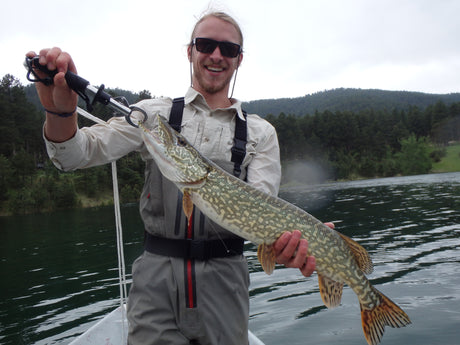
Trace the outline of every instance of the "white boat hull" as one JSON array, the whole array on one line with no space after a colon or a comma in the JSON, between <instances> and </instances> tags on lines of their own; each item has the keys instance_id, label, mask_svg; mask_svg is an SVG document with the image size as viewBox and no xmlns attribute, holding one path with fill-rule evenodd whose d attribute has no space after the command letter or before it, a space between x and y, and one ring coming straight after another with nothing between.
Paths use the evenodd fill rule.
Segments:
<instances>
[{"instance_id":1,"label":"white boat hull","mask_svg":"<svg viewBox=\"0 0 460 345\"><path fill-rule=\"evenodd\" d=\"M107 315L90 328L84 333L72 341L69 345L103 345L107 344L116 345L126 345L127 333L128 331L127 322L125 318L125 311L121 309L122 307L120 306ZM249 345L263 345L265 344L250 331L248 333Z\"/></svg>"}]
</instances>

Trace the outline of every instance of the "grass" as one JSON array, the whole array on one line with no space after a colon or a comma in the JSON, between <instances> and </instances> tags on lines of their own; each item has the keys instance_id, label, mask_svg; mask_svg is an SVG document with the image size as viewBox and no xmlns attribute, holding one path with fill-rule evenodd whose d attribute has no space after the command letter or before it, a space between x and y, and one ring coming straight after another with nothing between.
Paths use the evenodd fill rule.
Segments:
<instances>
[{"instance_id":1,"label":"grass","mask_svg":"<svg viewBox=\"0 0 460 345\"><path fill-rule=\"evenodd\" d=\"M432 172L436 173L441 172L456 172L460 171L460 144L454 144L456 145L451 145L446 148L446 156L442 158L440 162L436 163L433 163Z\"/></svg>"}]
</instances>

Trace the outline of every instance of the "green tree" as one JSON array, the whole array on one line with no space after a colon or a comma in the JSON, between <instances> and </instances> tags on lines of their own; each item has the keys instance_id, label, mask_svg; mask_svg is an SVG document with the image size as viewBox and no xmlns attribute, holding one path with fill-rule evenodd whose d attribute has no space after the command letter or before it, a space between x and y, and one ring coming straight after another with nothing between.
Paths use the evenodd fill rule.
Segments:
<instances>
[{"instance_id":1,"label":"green tree","mask_svg":"<svg viewBox=\"0 0 460 345\"><path fill-rule=\"evenodd\" d=\"M22 149L14 155L10 160L11 161L15 176L17 177L15 185L19 184L24 185L27 177L32 177L36 173L36 169L34 161L33 156L25 151L26 150Z\"/></svg>"},{"instance_id":2,"label":"green tree","mask_svg":"<svg viewBox=\"0 0 460 345\"><path fill-rule=\"evenodd\" d=\"M138 99L135 101L138 102L141 100L147 99L151 99L152 97L151 93L150 92L150 91L143 89L145 90L142 90L139 94Z\"/></svg>"},{"instance_id":3,"label":"green tree","mask_svg":"<svg viewBox=\"0 0 460 345\"><path fill-rule=\"evenodd\" d=\"M401 151L397 155L398 163L401 169L402 175L411 175L428 173L432 166L432 161L430 157L428 141L426 137L416 138L415 134L413 134L408 138L401 141Z\"/></svg>"},{"instance_id":4,"label":"green tree","mask_svg":"<svg viewBox=\"0 0 460 345\"><path fill-rule=\"evenodd\" d=\"M8 203L7 203L9 211L15 214L22 214L31 212L34 208L35 202L32 196L32 193L30 189L26 187L21 188L16 190L10 190L8 194L9 194L8 199Z\"/></svg>"},{"instance_id":5,"label":"green tree","mask_svg":"<svg viewBox=\"0 0 460 345\"><path fill-rule=\"evenodd\" d=\"M41 128L42 118L34 106L27 101L24 88L16 78L7 73L0 82L0 113L2 117L0 124L0 154L4 154L8 158L16 152L22 149L30 153L34 151L34 156L40 155L43 151L43 143L41 137Z\"/></svg>"},{"instance_id":6,"label":"green tree","mask_svg":"<svg viewBox=\"0 0 460 345\"><path fill-rule=\"evenodd\" d=\"M388 146L385 155L380 161L378 164L377 170L379 175L381 176L388 177L396 175L400 170L397 160L391 148L391 147Z\"/></svg>"},{"instance_id":7,"label":"green tree","mask_svg":"<svg viewBox=\"0 0 460 345\"><path fill-rule=\"evenodd\" d=\"M54 207L58 209L65 208L71 208L77 206L78 202L78 199L72 174L61 174L60 178L57 182L53 191L52 192L52 199L54 203Z\"/></svg>"},{"instance_id":8,"label":"green tree","mask_svg":"<svg viewBox=\"0 0 460 345\"><path fill-rule=\"evenodd\" d=\"M0 200L6 200L7 198L7 192L10 187L11 187L11 183L13 182L14 175L12 167L10 161L4 156L0 154Z\"/></svg>"}]
</instances>

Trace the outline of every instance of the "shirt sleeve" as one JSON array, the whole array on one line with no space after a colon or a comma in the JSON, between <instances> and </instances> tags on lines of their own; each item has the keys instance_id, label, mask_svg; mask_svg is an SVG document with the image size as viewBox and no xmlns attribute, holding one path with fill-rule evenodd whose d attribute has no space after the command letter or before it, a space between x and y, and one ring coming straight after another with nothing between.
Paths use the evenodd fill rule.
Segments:
<instances>
[{"instance_id":1,"label":"shirt sleeve","mask_svg":"<svg viewBox=\"0 0 460 345\"><path fill-rule=\"evenodd\" d=\"M144 158L149 155L144 145L140 129L130 125L124 117L113 117L107 123L95 125L78 129L74 137L65 142L59 143L55 143L47 140L43 133L48 154L56 167L64 171L68 171L102 165L116 160L124 156L133 151L139 151ZM148 116L147 121L145 124L147 128L153 128L153 123L157 120L155 114L169 114L172 100L169 98L155 98L138 102L136 106L143 109ZM131 119L134 123L144 120L143 114L135 110L131 115Z\"/></svg>"},{"instance_id":2,"label":"shirt sleeve","mask_svg":"<svg viewBox=\"0 0 460 345\"><path fill-rule=\"evenodd\" d=\"M255 154L247 169L247 182L252 186L274 196L278 195L281 177L280 150L276 131L274 127L265 120L259 119L264 122L262 126L259 122L255 131L261 131L265 134L259 138L259 142L257 145Z\"/></svg>"},{"instance_id":3,"label":"shirt sleeve","mask_svg":"<svg viewBox=\"0 0 460 345\"><path fill-rule=\"evenodd\" d=\"M57 168L68 171L105 164L116 160L132 151L137 151L141 149L143 142L138 128L133 127L127 123L124 117L114 117L105 124L97 124L90 127L85 127L77 130L74 136L67 141L60 143L51 142L43 135L49 157Z\"/></svg>"}]
</instances>

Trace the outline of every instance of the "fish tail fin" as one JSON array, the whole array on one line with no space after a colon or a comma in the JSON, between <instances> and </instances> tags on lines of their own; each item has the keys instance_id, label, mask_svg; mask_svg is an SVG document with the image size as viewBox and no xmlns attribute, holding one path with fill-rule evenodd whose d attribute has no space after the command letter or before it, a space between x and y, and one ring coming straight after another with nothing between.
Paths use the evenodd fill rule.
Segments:
<instances>
[{"instance_id":1,"label":"fish tail fin","mask_svg":"<svg viewBox=\"0 0 460 345\"><path fill-rule=\"evenodd\" d=\"M411 323L411 321L407 314L397 305L387 297L374 288L375 293L379 296L379 304L372 309L366 309L361 303L361 312L362 324L365 337L369 345L375 345L379 343L383 335L385 326L389 326L398 328L403 327Z\"/></svg>"}]
</instances>

